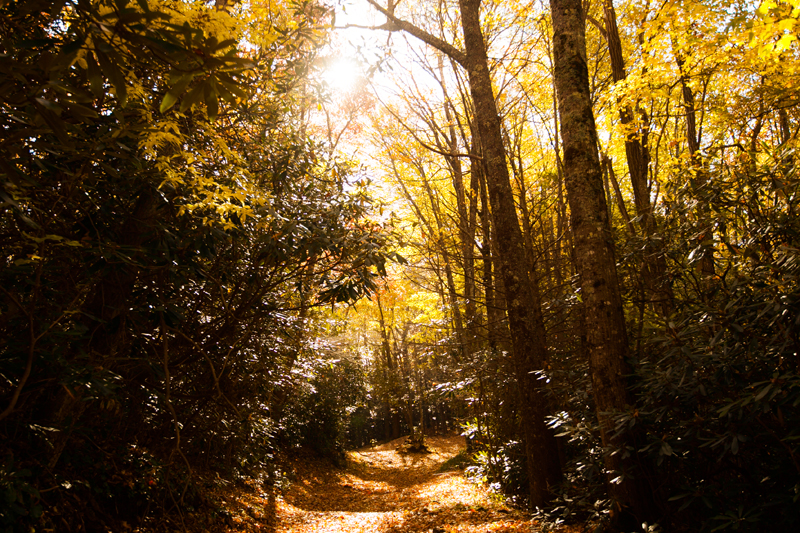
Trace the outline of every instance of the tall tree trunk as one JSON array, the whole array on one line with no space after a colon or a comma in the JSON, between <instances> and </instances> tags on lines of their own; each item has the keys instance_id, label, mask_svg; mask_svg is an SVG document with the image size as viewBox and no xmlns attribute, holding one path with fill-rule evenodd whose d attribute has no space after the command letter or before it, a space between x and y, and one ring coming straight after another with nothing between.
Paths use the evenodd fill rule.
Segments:
<instances>
[{"instance_id":1,"label":"tall tree trunk","mask_svg":"<svg viewBox=\"0 0 800 533\"><path fill-rule=\"evenodd\" d=\"M653 214L648 183L648 169L650 157L646 146L647 130L636 126L636 115L643 115L642 111L638 107L623 106L619 111L621 123L628 129L625 140L626 155L634 197L634 202L642 233L646 238L656 233L656 225ZM656 310L663 316L667 316L671 312L674 296L666 278L666 262L660 250L648 246L643 256L643 282L647 291L648 298ZM603 0L603 5L606 41L608 45L614 83L626 80L626 72L615 12L612 0Z\"/></svg>"},{"instance_id":2,"label":"tall tree trunk","mask_svg":"<svg viewBox=\"0 0 800 533\"><path fill-rule=\"evenodd\" d=\"M488 58L480 23L480 0L459 0L465 49L464 66L467 70L470 90L475 109L474 121L480 134L486 171L486 179L492 210L493 225L500 252L500 270L506 294L516 376L520 388L522 420L524 431L530 488L530 505L544 508L552 498L551 489L562 479L556 439L546 426L545 417L548 413L543 381L534 373L546 369L547 354L544 327L538 288L530 282L525 257L525 249L513 198L503 141L500 118L497 109L488 64Z\"/></svg>"},{"instance_id":3,"label":"tall tree trunk","mask_svg":"<svg viewBox=\"0 0 800 533\"><path fill-rule=\"evenodd\" d=\"M465 68L474 109L474 121L481 144L487 186L491 205L494 239L499 245L499 270L506 296L515 371L521 395L521 415L524 432L530 487L530 505L544 508L552 497L551 488L561 481L561 468L555 436L544 423L548 412L544 380L538 379L535 373L547 367L547 351L545 341L545 332L538 287L530 282L525 256L523 240L513 199L499 115L497 109L489 69L488 57L480 23L480 0L459 0L464 44L464 51L395 16L393 1L385 8L375 0L366 1L388 18L385 28L389 31L404 31L442 52Z\"/></svg>"},{"instance_id":4,"label":"tall tree trunk","mask_svg":"<svg viewBox=\"0 0 800 533\"><path fill-rule=\"evenodd\" d=\"M449 154L446 158L451 170L454 190L456 195L460 244L463 264L464 286L464 315L466 326L467 343L464 348L465 355L471 353L474 348L474 342L476 322L475 292L474 247L476 194L470 194L468 202L464 182L462 165L458 147L458 139L456 132L454 110L445 83L443 59L440 54L438 66L440 75L440 82L444 99L445 116L447 123L447 147ZM474 176L470 181L471 193L475 191L476 180Z\"/></svg>"},{"instance_id":5,"label":"tall tree trunk","mask_svg":"<svg viewBox=\"0 0 800 533\"><path fill-rule=\"evenodd\" d=\"M708 182L708 176L703 164L700 152L700 141L697 129L696 107L694 92L689 84L685 66L685 58L673 37L672 42L673 51L679 71L685 115L687 145L689 152L691 166L694 173L692 180L693 188L702 188ZM710 235L702 234L697 242L698 247L702 249L702 255L697 265L697 269L702 276L707 279L715 274L715 265L713 253L713 248L705 243L711 238L712 227L705 229ZM707 204L701 202L698 208L700 212L700 220L709 220L710 216Z\"/></svg>"},{"instance_id":6,"label":"tall tree trunk","mask_svg":"<svg viewBox=\"0 0 800 533\"><path fill-rule=\"evenodd\" d=\"M564 197L564 190L563 162L561 157L560 136L560 128L557 105L557 91L553 83L552 98L553 110L554 137L553 137L558 182L557 187L557 211L556 248L555 252L556 258L556 271L555 280L558 287L564 286L564 273L561 265L562 251L562 242L566 241L567 254L571 256L572 245L571 232L566 221L566 207ZM550 42L548 41L548 53L552 58L552 52L550 49Z\"/></svg>"},{"instance_id":7,"label":"tall tree trunk","mask_svg":"<svg viewBox=\"0 0 800 533\"><path fill-rule=\"evenodd\" d=\"M414 210L420 223L424 226L431 238L437 243L438 253L444 263L448 298L450 306L452 319L458 345L458 350L461 360L469 351L468 347L471 343L467 336L462 318L458 295L452 270L450 254L444 238L445 228L443 227L442 216L438 207L437 199L427 179L423 166L418 166L417 170L428 196L436 227L435 228L423 212L402 179L395 165L394 159L392 159L393 170L398 184L401 188L404 196ZM438 269L436 275L440 275Z\"/></svg>"},{"instance_id":8,"label":"tall tree trunk","mask_svg":"<svg viewBox=\"0 0 800 533\"><path fill-rule=\"evenodd\" d=\"M519 202L520 218L522 223L523 241L525 246L526 258L530 269L533 269L533 265L537 263L534 245L533 228L530 220L531 216L528 204L527 190L523 168L523 159L521 151L521 143L518 138L515 140L508 131L505 136L509 163L511 168L511 172L515 182L519 190ZM531 276L536 276L536 272L531 272ZM532 283L538 283L536 280Z\"/></svg>"},{"instance_id":9,"label":"tall tree trunk","mask_svg":"<svg viewBox=\"0 0 800 533\"><path fill-rule=\"evenodd\" d=\"M625 142L626 154L631 180L637 214L640 218L640 224L645 234L649 234L653 231L652 220L652 211L649 188L647 184L647 172L649 161L649 154L642 138L643 132L638 128L633 128L626 136ZM611 59L612 75L614 82L623 81L626 77L626 73L620 38L616 20L616 15L612 0L603 0L603 6L606 38ZM619 113L622 124L628 127L635 123L635 115L637 111L629 106L620 107Z\"/></svg>"},{"instance_id":10,"label":"tall tree trunk","mask_svg":"<svg viewBox=\"0 0 800 533\"><path fill-rule=\"evenodd\" d=\"M432 238L436 236L441 257L444 262L449 299L458 345L458 349L462 360L469 352L468 346L472 344L468 341L461 312L461 308L453 274L450 253L445 241L444 236L447 229L443 224L443 217L438 206L437 199L428 181L424 168L419 167L418 172L428 195L436 224L436 228L432 228L428 225ZM422 221L423 214L403 185L404 191L409 201L413 205ZM459 164L458 179L461 183L461 188L463 193L463 181Z\"/></svg>"},{"instance_id":11,"label":"tall tree trunk","mask_svg":"<svg viewBox=\"0 0 800 533\"><path fill-rule=\"evenodd\" d=\"M387 368L385 388L387 392L386 397L387 408L386 413L391 419L386 421L387 427L386 435L394 439L400 437L400 418L395 405L397 401L397 376L395 372L395 366L386 325L383 309L379 293L376 297L379 313L379 324L381 331L381 348L383 353ZM389 431L389 424L391 424L391 434Z\"/></svg>"},{"instance_id":12,"label":"tall tree trunk","mask_svg":"<svg viewBox=\"0 0 800 533\"><path fill-rule=\"evenodd\" d=\"M554 35L554 80L557 90L564 154L565 182L573 231L576 263L585 316L586 340L594 397L604 445L620 449L626 445L627 435L615 437L613 418L608 413L626 410L632 404L624 379L631 371L625 360L629 348L616 269L611 229L608 218L600 164L597 151L597 136L590 97L584 23L581 0L551 0ZM652 494L644 483L643 471L634 471L635 459L616 453L605 456L605 464L609 478L609 490L617 505L616 519L620 527L627 526L625 518L633 518L637 526L644 521L650 522L655 515ZM612 483L610 479L621 475L621 481Z\"/></svg>"},{"instance_id":13,"label":"tall tree trunk","mask_svg":"<svg viewBox=\"0 0 800 533\"><path fill-rule=\"evenodd\" d=\"M780 131L781 135L781 144L786 145L791 138L791 129L788 114L785 108L778 109Z\"/></svg>"},{"instance_id":14,"label":"tall tree trunk","mask_svg":"<svg viewBox=\"0 0 800 533\"><path fill-rule=\"evenodd\" d=\"M614 190L614 197L620 214L624 221L628 232L631 236L635 235L635 231L623 197L621 191L613 166L613 162L605 153L602 157L603 164L606 168L609 180Z\"/></svg>"},{"instance_id":15,"label":"tall tree trunk","mask_svg":"<svg viewBox=\"0 0 800 533\"><path fill-rule=\"evenodd\" d=\"M494 354L499 348L500 335L499 331L500 325L503 321L503 311L498 304L494 283L492 242L494 238L492 234L490 211L488 203L488 194L482 169L482 161L472 158L471 171L473 175L478 177L480 188L481 208L480 213L483 240L480 250L483 262L483 281L486 312L486 332L488 345ZM477 154L477 150L472 151Z\"/></svg>"}]
</instances>

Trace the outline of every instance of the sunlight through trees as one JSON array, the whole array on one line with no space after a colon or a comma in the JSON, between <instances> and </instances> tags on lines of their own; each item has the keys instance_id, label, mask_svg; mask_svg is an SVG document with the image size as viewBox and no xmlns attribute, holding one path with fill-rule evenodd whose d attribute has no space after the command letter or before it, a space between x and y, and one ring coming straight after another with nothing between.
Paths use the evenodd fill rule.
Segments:
<instances>
[{"instance_id":1,"label":"sunlight through trees","mask_svg":"<svg viewBox=\"0 0 800 533\"><path fill-rule=\"evenodd\" d=\"M238 483L272 503L293 482L289 460L308 452L343 465L347 450L409 436L403 451L426 452L426 437L465 434L469 474L548 527L583 523L608 531L795 531L800 487L800 238L797 165L800 66L797 1L669 1L327 0L179 2L155 0L21 0L0 2L0 454L1 530L221 530L232 526L220 491Z\"/></svg>"}]
</instances>

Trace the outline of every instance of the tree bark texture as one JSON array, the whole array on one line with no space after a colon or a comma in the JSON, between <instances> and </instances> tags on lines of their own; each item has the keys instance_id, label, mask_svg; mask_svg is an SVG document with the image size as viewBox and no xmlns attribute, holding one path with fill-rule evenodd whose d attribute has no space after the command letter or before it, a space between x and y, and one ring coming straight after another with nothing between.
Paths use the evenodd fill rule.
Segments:
<instances>
[{"instance_id":1,"label":"tree bark texture","mask_svg":"<svg viewBox=\"0 0 800 533\"><path fill-rule=\"evenodd\" d=\"M636 211L642 233L646 238L657 232L650 197L650 189L648 185L648 171L650 156L647 147L647 130L636 126L636 116L645 114L637 107L625 106L619 109L620 120L627 130L625 138L626 157L630 175ZM648 298L659 314L666 317L670 314L674 297L671 287L666 279L666 262L659 249L653 249L648 245L643 260L643 270L642 275ZM615 83L625 80L627 76L614 6L612 0L603 0L603 7L605 27L605 35L608 46L611 63L612 77Z\"/></svg>"},{"instance_id":2,"label":"tree bark texture","mask_svg":"<svg viewBox=\"0 0 800 533\"><path fill-rule=\"evenodd\" d=\"M500 336L500 327L503 322L505 313L500 307L496 293L493 269L494 258L493 249L494 237L491 225L488 197L482 161L474 157L471 162L471 173L479 179L481 206L480 214L482 233L482 243L480 249L483 265L483 283L486 312L486 335L489 348L494 352L499 349ZM477 155L477 150L473 147L471 151Z\"/></svg>"},{"instance_id":3,"label":"tree bark texture","mask_svg":"<svg viewBox=\"0 0 800 533\"><path fill-rule=\"evenodd\" d=\"M625 410L631 403L624 378L632 372L626 362L628 343L617 273L610 225L603 186L602 172L597 151L597 135L591 103L586 55L585 28L581 0L551 0L554 35L554 80L557 91L564 155L564 175L574 239L575 258L585 318L587 348L594 396L604 445L622 449L626 443L626 436L616 437L611 412ZM623 458L622 452L606 456L605 463L609 478L609 490L617 505L617 517L632 516L639 522L650 521L653 515L652 494L644 485L642 472L632 472L634 464L633 457ZM610 480L621 474L622 480L613 484Z\"/></svg>"},{"instance_id":4,"label":"tree bark texture","mask_svg":"<svg viewBox=\"0 0 800 533\"><path fill-rule=\"evenodd\" d=\"M552 497L551 490L561 479L561 471L556 441L552 432L546 427L545 418L548 412L543 380L533 373L546 369L547 354L538 287L530 283L522 234L514 204L501 127L488 65L488 58L479 18L480 0L459 0L465 49L464 67L467 71L470 89L475 111L474 121L480 134L495 236L499 246L500 271L507 297L508 312L516 377L520 388L522 419L526 444L531 506L545 507Z\"/></svg>"},{"instance_id":5,"label":"tree bark texture","mask_svg":"<svg viewBox=\"0 0 800 533\"><path fill-rule=\"evenodd\" d=\"M602 160L607 170L609 180L613 188L617 206L624 221L629 234L633 236L635 231L629 214L617 179L615 173L612 160L607 155L603 155Z\"/></svg>"},{"instance_id":6,"label":"tree bark texture","mask_svg":"<svg viewBox=\"0 0 800 533\"><path fill-rule=\"evenodd\" d=\"M694 187L700 188L707 184L708 177L706 170L703 166L702 158L700 152L700 140L697 130L696 106L694 92L689 84L689 80L686 71L685 58L673 37L672 44L677 66L679 70L685 116L687 146L689 153L689 161L694 172L693 183ZM713 230L709 227L706 231L708 235L703 234L696 243L702 250L702 255L697 265L697 269L701 276L707 279L715 274L715 264L713 252L713 246L709 246L705 241L713 240L710 234ZM708 206L702 203L698 208L701 214L701 219L709 219Z\"/></svg>"},{"instance_id":7,"label":"tree bark texture","mask_svg":"<svg viewBox=\"0 0 800 533\"><path fill-rule=\"evenodd\" d=\"M647 234L652 233L652 211L649 188L647 184L647 172L649 161L649 154L642 138L643 132L638 131L638 127L626 133L625 143L626 155L634 196L634 201L643 231ZM606 35L612 70L612 77L615 83L622 81L626 78L626 73L620 38L616 20L616 15L612 0L603 0L603 6ZM628 106L619 109L620 120L623 125L630 128L635 124L635 110Z\"/></svg>"}]
</instances>

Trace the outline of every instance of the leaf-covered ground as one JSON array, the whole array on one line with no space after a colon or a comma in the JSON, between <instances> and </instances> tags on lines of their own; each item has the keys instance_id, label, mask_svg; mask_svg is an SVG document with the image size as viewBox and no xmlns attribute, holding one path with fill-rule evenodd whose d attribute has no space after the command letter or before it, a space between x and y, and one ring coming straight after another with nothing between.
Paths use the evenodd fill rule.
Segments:
<instances>
[{"instance_id":1,"label":"leaf-covered ground","mask_svg":"<svg viewBox=\"0 0 800 533\"><path fill-rule=\"evenodd\" d=\"M464 447L464 437L429 437L426 442L432 454L402 454L395 450L402 443L402 439L375 447L362 449L348 454L348 468L339 471L316 468L305 472L298 468L298 480L277 505L275 533L346 532L350 533L371 532L428 532L435 529L448 532L529 531L531 526L524 518L490 497L485 491L465 480L459 472L439 472L440 467Z\"/></svg>"},{"instance_id":2,"label":"leaf-covered ground","mask_svg":"<svg viewBox=\"0 0 800 533\"><path fill-rule=\"evenodd\" d=\"M464 437L427 437L426 443L432 452L428 454L404 454L397 451L402 439L348 453L347 468L336 469L321 460L298 459L293 463L294 481L284 495L267 506L265 500L251 496L253 501L245 501L246 497L237 501L240 511L233 519L232 529L276 533L433 533L522 532L539 531L536 524L519 511L509 508L483 488L467 481L459 471L442 471L442 465L464 448Z\"/></svg>"}]
</instances>

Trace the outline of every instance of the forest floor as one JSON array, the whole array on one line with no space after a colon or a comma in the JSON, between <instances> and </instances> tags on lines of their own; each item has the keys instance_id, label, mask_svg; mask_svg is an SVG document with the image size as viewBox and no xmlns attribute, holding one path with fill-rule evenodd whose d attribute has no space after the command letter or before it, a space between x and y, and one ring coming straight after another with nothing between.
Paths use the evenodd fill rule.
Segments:
<instances>
[{"instance_id":1,"label":"forest floor","mask_svg":"<svg viewBox=\"0 0 800 533\"><path fill-rule=\"evenodd\" d=\"M347 452L347 468L337 469L327 462L308 458L297 459L292 463L294 481L284 494L266 505L264 501L238 502L247 512L237 514L232 529L273 533L417 533L539 532L541 528L524 513L509 507L484 487L469 482L460 470L445 469L465 446L464 437L426 437L429 454L397 452L404 439L400 439L378 446ZM570 533L565 527L560 533Z\"/></svg>"}]
</instances>

